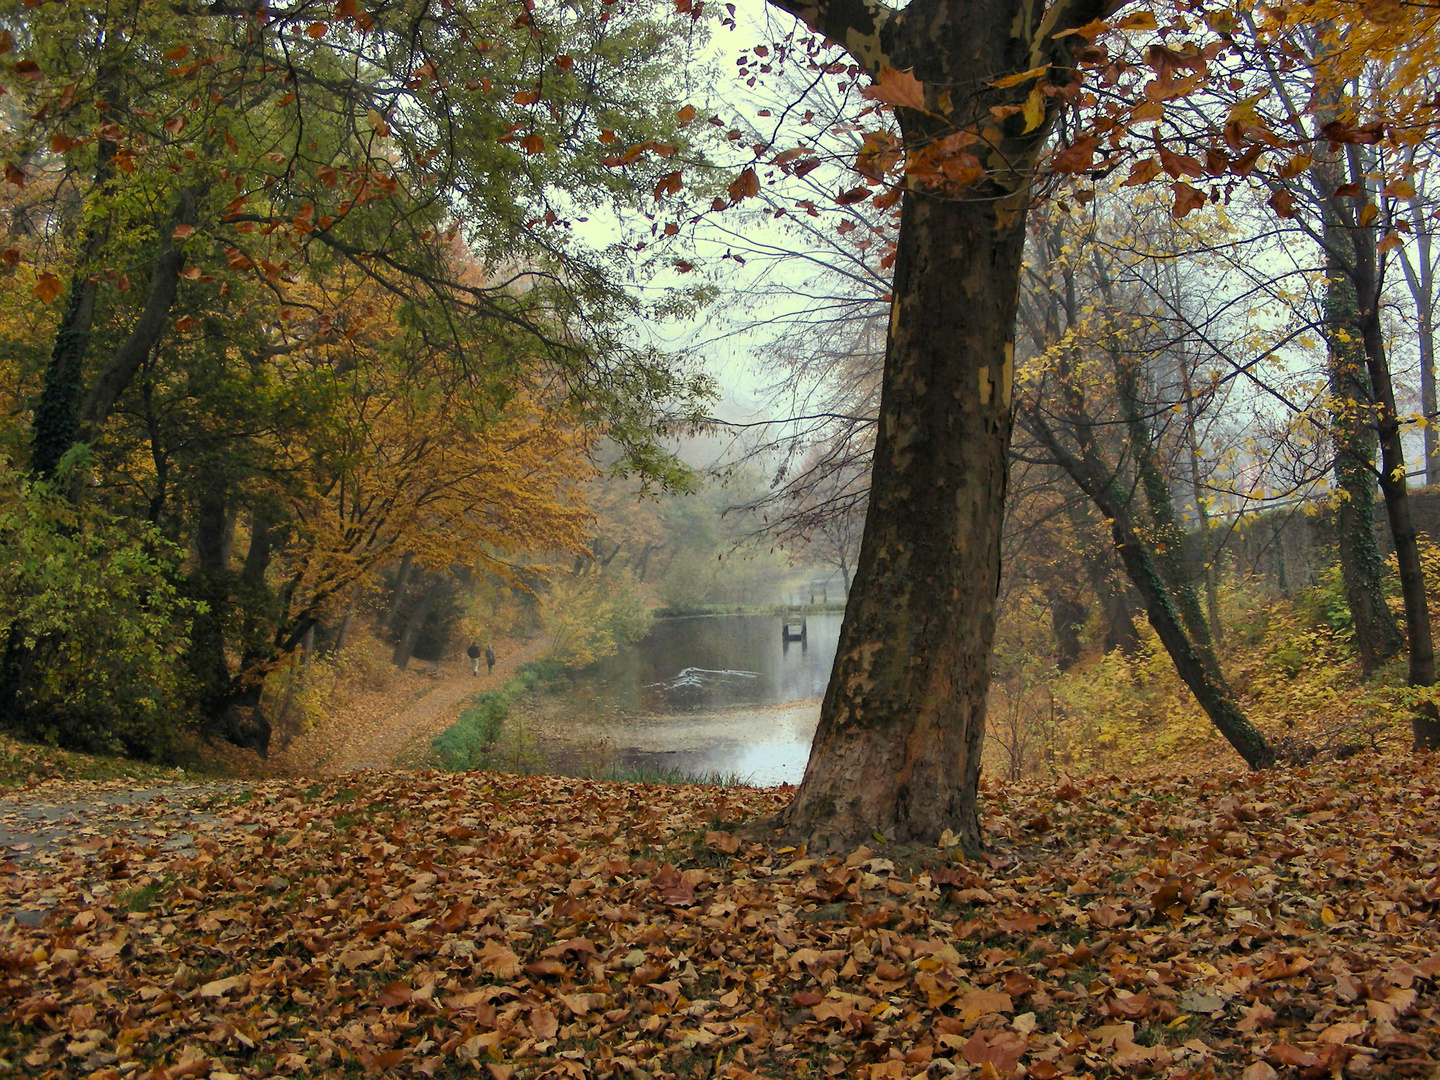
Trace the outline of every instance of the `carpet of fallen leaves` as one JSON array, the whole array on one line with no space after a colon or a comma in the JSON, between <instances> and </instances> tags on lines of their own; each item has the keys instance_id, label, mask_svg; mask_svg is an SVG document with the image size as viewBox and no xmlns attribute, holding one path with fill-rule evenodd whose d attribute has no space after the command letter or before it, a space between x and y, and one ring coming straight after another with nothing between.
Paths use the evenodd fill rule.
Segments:
<instances>
[{"instance_id":1,"label":"carpet of fallen leaves","mask_svg":"<svg viewBox=\"0 0 1440 1080\"><path fill-rule=\"evenodd\" d=\"M41 926L0 923L0 1073L99 1080L370 1075L503 1078L827 1077L1226 1077L1436 1075L1439 1046L1440 779L1432 759L1370 756L1308 769L1143 781L1061 779L985 792L985 856L968 861L956 849L900 850L883 845L822 859L783 845L767 824L788 791L623 785L544 777L368 773L305 788L269 782L215 797L210 827L179 851L126 830L0 866L0 910L42 910Z\"/></svg>"}]
</instances>

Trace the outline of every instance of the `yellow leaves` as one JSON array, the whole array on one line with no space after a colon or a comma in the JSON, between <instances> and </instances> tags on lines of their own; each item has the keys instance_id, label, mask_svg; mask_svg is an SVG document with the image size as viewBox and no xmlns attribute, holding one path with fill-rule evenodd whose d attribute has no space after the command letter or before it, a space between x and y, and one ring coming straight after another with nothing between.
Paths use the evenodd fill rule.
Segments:
<instances>
[{"instance_id":1,"label":"yellow leaves","mask_svg":"<svg viewBox=\"0 0 1440 1080\"><path fill-rule=\"evenodd\" d=\"M1313 163L1313 154L1303 153L1290 158L1280 169L1278 173L1280 179L1285 180L1293 179L1303 174Z\"/></svg>"},{"instance_id":2,"label":"yellow leaves","mask_svg":"<svg viewBox=\"0 0 1440 1080\"><path fill-rule=\"evenodd\" d=\"M1038 85L1031 90L1022 108L1022 115L1024 119L1023 133L1028 133L1035 130L1044 122L1046 109L1044 92L1042 85Z\"/></svg>"},{"instance_id":3,"label":"yellow leaves","mask_svg":"<svg viewBox=\"0 0 1440 1080\"><path fill-rule=\"evenodd\" d=\"M366 111L365 117L367 124L378 137L384 138L390 136L390 129L383 115L376 108L371 108Z\"/></svg>"},{"instance_id":4,"label":"yellow leaves","mask_svg":"<svg viewBox=\"0 0 1440 1080\"><path fill-rule=\"evenodd\" d=\"M991 85L996 88L1007 88L1019 85L1029 80L1039 78L1050 70L1051 64L1045 64L1025 71L1002 77L993 81Z\"/></svg>"},{"instance_id":5,"label":"yellow leaves","mask_svg":"<svg viewBox=\"0 0 1440 1080\"><path fill-rule=\"evenodd\" d=\"M1372 203L1366 203L1361 209L1357 217L1358 224L1362 227L1369 226L1379 217L1380 211L1378 206Z\"/></svg>"},{"instance_id":6,"label":"yellow leaves","mask_svg":"<svg viewBox=\"0 0 1440 1080\"><path fill-rule=\"evenodd\" d=\"M1416 194L1414 183L1407 179L1397 179L1386 184L1383 190L1383 194L1389 197L1404 200L1408 200L1414 198Z\"/></svg>"}]
</instances>

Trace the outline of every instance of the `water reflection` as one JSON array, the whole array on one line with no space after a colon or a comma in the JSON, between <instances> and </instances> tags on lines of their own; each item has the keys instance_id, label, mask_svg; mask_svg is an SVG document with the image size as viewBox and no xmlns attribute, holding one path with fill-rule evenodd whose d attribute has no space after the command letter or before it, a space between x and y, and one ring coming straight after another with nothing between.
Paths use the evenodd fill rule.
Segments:
<instances>
[{"instance_id":1,"label":"water reflection","mask_svg":"<svg viewBox=\"0 0 1440 1080\"><path fill-rule=\"evenodd\" d=\"M837 645L841 618L837 612L807 616L804 640L784 641L780 616L714 616L660 620L646 639L589 669L572 692L576 715L593 718L574 733L577 739L604 740L614 765L678 769L693 774L730 773L764 786L800 782Z\"/></svg>"}]
</instances>

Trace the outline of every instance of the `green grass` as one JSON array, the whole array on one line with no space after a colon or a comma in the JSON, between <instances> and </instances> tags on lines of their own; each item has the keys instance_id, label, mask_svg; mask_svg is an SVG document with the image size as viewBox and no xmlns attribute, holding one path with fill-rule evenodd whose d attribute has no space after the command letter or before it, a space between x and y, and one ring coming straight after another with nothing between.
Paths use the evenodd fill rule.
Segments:
<instances>
[{"instance_id":1,"label":"green grass","mask_svg":"<svg viewBox=\"0 0 1440 1080\"><path fill-rule=\"evenodd\" d=\"M457 721L433 740L431 749L440 767L454 772L484 766L487 762L488 752L499 739L511 707L520 696L541 682L556 679L562 667L553 660L527 662L517 669L516 674L497 690L476 695Z\"/></svg>"},{"instance_id":2,"label":"green grass","mask_svg":"<svg viewBox=\"0 0 1440 1080\"><path fill-rule=\"evenodd\" d=\"M614 766L584 777L604 781L658 785L690 785L728 787L750 786L747 778L739 774L715 771L693 774L677 768L666 769L647 766L633 766L629 767Z\"/></svg>"}]
</instances>

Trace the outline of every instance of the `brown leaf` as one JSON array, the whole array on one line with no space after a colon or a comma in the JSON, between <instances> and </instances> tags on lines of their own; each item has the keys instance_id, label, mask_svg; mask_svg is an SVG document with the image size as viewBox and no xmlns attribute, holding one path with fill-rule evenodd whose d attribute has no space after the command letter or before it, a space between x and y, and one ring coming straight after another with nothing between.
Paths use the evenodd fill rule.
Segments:
<instances>
[{"instance_id":1,"label":"brown leaf","mask_svg":"<svg viewBox=\"0 0 1440 1080\"><path fill-rule=\"evenodd\" d=\"M383 1008L395 1008L410 1002L413 996L410 987L401 981L393 981L383 988L377 998L377 1003Z\"/></svg>"},{"instance_id":2,"label":"brown leaf","mask_svg":"<svg viewBox=\"0 0 1440 1080\"><path fill-rule=\"evenodd\" d=\"M531 1009L528 1018L529 1025L532 1036L541 1040L553 1039L558 1032L559 1028L558 1020L555 1014L547 1008L540 1007Z\"/></svg>"},{"instance_id":3,"label":"brown leaf","mask_svg":"<svg viewBox=\"0 0 1440 1080\"><path fill-rule=\"evenodd\" d=\"M1014 1068L1027 1049L1028 1041L1025 1037L1011 1032L986 1033L978 1031L961 1047L961 1054L970 1064L979 1066L989 1064L998 1072L1005 1074Z\"/></svg>"},{"instance_id":4,"label":"brown leaf","mask_svg":"<svg viewBox=\"0 0 1440 1080\"><path fill-rule=\"evenodd\" d=\"M1302 1050L1284 1042L1277 1042L1266 1051L1265 1058L1271 1064L1289 1067L1304 1068L1317 1064L1319 1059L1315 1054Z\"/></svg>"},{"instance_id":5,"label":"brown leaf","mask_svg":"<svg viewBox=\"0 0 1440 1080\"><path fill-rule=\"evenodd\" d=\"M747 197L757 196L759 192L759 183L757 174L753 167L747 167L729 185L727 192L731 204L735 204Z\"/></svg>"},{"instance_id":6,"label":"brown leaf","mask_svg":"<svg viewBox=\"0 0 1440 1080\"><path fill-rule=\"evenodd\" d=\"M475 955L476 962L484 972L501 979L514 979L522 972L518 955L508 947L490 938Z\"/></svg>"},{"instance_id":7,"label":"brown leaf","mask_svg":"<svg viewBox=\"0 0 1440 1080\"><path fill-rule=\"evenodd\" d=\"M900 71L883 64L880 73L872 85L861 90L863 97L922 112L926 111L924 85L909 71Z\"/></svg>"},{"instance_id":8,"label":"brown leaf","mask_svg":"<svg viewBox=\"0 0 1440 1080\"><path fill-rule=\"evenodd\" d=\"M1177 220L1183 218L1192 211L1204 206L1207 200L1206 193L1183 181L1179 181L1171 185L1175 197L1171 212L1171 216Z\"/></svg>"},{"instance_id":9,"label":"brown leaf","mask_svg":"<svg viewBox=\"0 0 1440 1080\"><path fill-rule=\"evenodd\" d=\"M983 1016L998 1013L1013 1012L1013 1001L1009 994L1000 991L976 990L967 994L955 1004L962 1022L967 1028Z\"/></svg>"}]
</instances>

